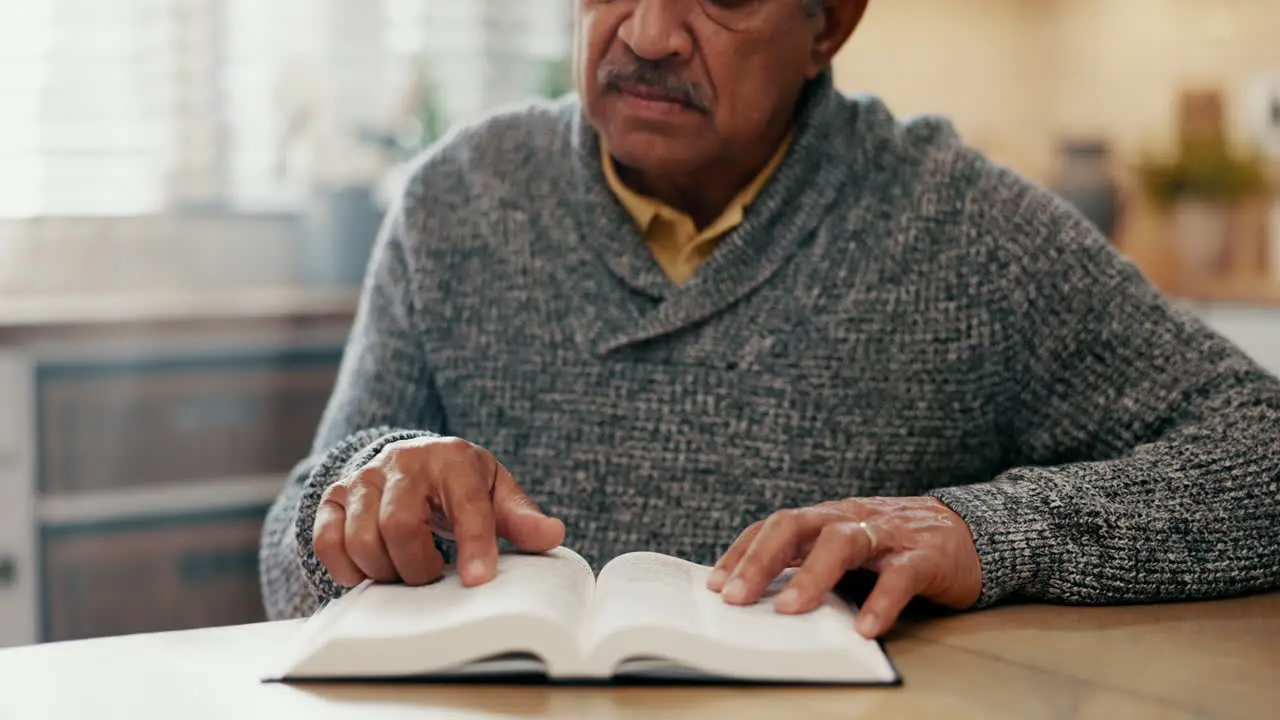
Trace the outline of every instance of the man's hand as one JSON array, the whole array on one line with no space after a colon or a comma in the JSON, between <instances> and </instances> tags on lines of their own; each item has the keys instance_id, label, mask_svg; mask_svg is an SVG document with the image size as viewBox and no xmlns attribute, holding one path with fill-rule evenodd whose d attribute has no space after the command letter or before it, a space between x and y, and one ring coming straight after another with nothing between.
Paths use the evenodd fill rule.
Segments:
<instances>
[{"instance_id":1,"label":"man's hand","mask_svg":"<svg viewBox=\"0 0 1280 720\"><path fill-rule=\"evenodd\" d=\"M746 529L718 562L707 583L730 604L756 603L771 582L786 568L800 566L773 604L777 612L804 613L816 608L847 571L865 567L880 574L872 591L861 608L856 629L866 637L879 637L893 625L902 609L917 595L949 608L966 609L979 599L982 587L981 566L969 528L963 520L941 502L929 497L848 499L801 509L780 511Z\"/></svg>"},{"instance_id":2,"label":"man's hand","mask_svg":"<svg viewBox=\"0 0 1280 720\"><path fill-rule=\"evenodd\" d=\"M505 538L524 551L543 552L559 546L565 538L565 524L541 513L508 472L488 451L457 438L425 438L388 444L369 464L325 490L312 528L315 553L337 583L350 588L369 578L381 582L401 581L410 585L424 585L440 578L445 564L433 541L432 533L456 540L458 554L457 563L464 585L473 586L488 582L496 573L497 537Z\"/></svg>"}]
</instances>

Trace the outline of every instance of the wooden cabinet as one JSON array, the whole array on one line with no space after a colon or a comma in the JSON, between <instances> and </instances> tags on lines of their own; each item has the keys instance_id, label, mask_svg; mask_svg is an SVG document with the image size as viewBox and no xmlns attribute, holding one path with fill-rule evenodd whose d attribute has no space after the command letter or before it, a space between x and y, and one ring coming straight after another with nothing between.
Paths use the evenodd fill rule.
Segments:
<instances>
[{"instance_id":1,"label":"wooden cabinet","mask_svg":"<svg viewBox=\"0 0 1280 720\"><path fill-rule=\"evenodd\" d=\"M285 471L305 455L334 381L336 352L326 349L265 351L203 356L146 357L138 359L39 363L36 371L41 492L59 494L170 484L196 478L230 477Z\"/></svg>"},{"instance_id":2,"label":"wooden cabinet","mask_svg":"<svg viewBox=\"0 0 1280 720\"><path fill-rule=\"evenodd\" d=\"M247 623L265 620L257 573L257 556L262 517L261 508L246 508L223 512L207 512L190 515L45 528L41 540L43 616L42 639L51 641Z\"/></svg>"},{"instance_id":3,"label":"wooden cabinet","mask_svg":"<svg viewBox=\"0 0 1280 720\"><path fill-rule=\"evenodd\" d=\"M291 467L306 455L335 379L341 351L335 347L263 348L225 352L160 352L129 358L38 361L34 364L40 540L42 640L59 640L244 623L265 620L257 574L257 554L263 518L270 500L279 492Z\"/></svg>"},{"instance_id":4,"label":"wooden cabinet","mask_svg":"<svg viewBox=\"0 0 1280 720\"><path fill-rule=\"evenodd\" d=\"M37 632L34 620L38 615L36 586L38 581L35 535L33 425L30 421L33 392L28 363L22 355L0 349L0 647L36 642Z\"/></svg>"},{"instance_id":5,"label":"wooden cabinet","mask_svg":"<svg viewBox=\"0 0 1280 720\"><path fill-rule=\"evenodd\" d=\"M0 344L0 612L0 646L250 622L264 619L257 565L262 520L293 465L306 456L334 383L350 318L342 315L302 327L274 317L208 327L200 322L143 332L96 331L51 342Z\"/></svg>"}]
</instances>

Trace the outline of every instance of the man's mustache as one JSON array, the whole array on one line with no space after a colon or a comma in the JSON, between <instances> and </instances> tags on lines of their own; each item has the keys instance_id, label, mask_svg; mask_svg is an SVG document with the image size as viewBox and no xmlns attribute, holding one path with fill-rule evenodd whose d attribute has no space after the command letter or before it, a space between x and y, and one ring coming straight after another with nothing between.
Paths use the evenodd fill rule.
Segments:
<instances>
[{"instance_id":1,"label":"man's mustache","mask_svg":"<svg viewBox=\"0 0 1280 720\"><path fill-rule=\"evenodd\" d=\"M601 63L597 73L597 81L602 87L621 92L626 85L639 85L672 97L676 101L700 112L705 113L710 112L711 102L707 92L701 85L680 78L672 73L668 63L637 58L630 60L617 60Z\"/></svg>"}]
</instances>

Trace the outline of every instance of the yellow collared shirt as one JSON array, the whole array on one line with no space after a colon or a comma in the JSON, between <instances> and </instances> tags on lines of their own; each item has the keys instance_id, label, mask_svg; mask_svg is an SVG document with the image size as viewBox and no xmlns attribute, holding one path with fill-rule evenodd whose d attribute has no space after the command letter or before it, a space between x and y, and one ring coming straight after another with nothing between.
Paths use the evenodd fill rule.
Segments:
<instances>
[{"instance_id":1,"label":"yellow collared shirt","mask_svg":"<svg viewBox=\"0 0 1280 720\"><path fill-rule=\"evenodd\" d=\"M767 165L748 186L738 193L715 221L700 230L690 216L654 198L639 194L624 184L619 177L613 160L605 144L601 144L602 163L606 180L611 190L634 220L654 258L671 280L678 285L685 283L712 254L719 240L742 221L747 207L754 201L782 162L792 138L789 134Z\"/></svg>"}]
</instances>

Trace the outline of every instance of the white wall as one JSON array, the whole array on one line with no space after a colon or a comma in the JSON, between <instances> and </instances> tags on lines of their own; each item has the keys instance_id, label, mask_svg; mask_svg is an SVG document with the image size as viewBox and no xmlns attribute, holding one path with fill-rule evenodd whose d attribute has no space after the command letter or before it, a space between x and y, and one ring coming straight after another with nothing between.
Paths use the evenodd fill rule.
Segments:
<instances>
[{"instance_id":1,"label":"white wall","mask_svg":"<svg viewBox=\"0 0 1280 720\"><path fill-rule=\"evenodd\" d=\"M940 112L951 116L971 144L1039 179L1052 169L1057 142L1066 135L1104 133L1129 160L1145 148L1161 146L1173 137L1177 96L1181 88L1209 84L1221 86L1233 104L1233 125L1240 130L1250 121L1240 111L1249 81L1264 73L1280 76L1280 0L883 0L871 3L865 23L836 62L837 83L846 91L869 91L883 96L898 113Z\"/></svg>"},{"instance_id":2,"label":"white wall","mask_svg":"<svg viewBox=\"0 0 1280 720\"><path fill-rule=\"evenodd\" d=\"M871 92L884 98L899 116L932 111L950 116L969 143L1037 180L1045 180L1054 169L1057 145L1066 136L1100 134L1110 140L1124 161L1134 161L1144 149L1162 147L1175 138L1178 94L1187 87L1218 86L1225 92L1236 138L1246 138L1250 119L1244 114L1249 82L1267 74L1280 79L1280 0L872 0L864 23L835 63L837 84L847 92ZM1280 374L1280 309L1199 308L1208 322L1275 373Z\"/></svg>"},{"instance_id":3,"label":"white wall","mask_svg":"<svg viewBox=\"0 0 1280 720\"><path fill-rule=\"evenodd\" d=\"M1226 94L1236 130L1241 133L1248 119L1241 110L1249 81L1265 72L1280 75L1280 0L1056 0L1050 49L1055 55L1053 82L1056 92L1052 111L1058 131L1110 133L1121 148L1130 152L1145 145L1167 143L1175 139L1176 98L1182 88L1202 86L1221 87Z\"/></svg>"},{"instance_id":4,"label":"white wall","mask_svg":"<svg viewBox=\"0 0 1280 720\"><path fill-rule=\"evenodd\" d=\"M981 147L996 159L1024 167L1044 164L1047 90L1044 86L1048 57L1041 49L1052 3L1020 0L889 0L870 3L864 23L835 62L837 83L847 92L871 92L884 98L898 115L939 112L952 117L968 142Z\"/></svg>"}]
</instances>

